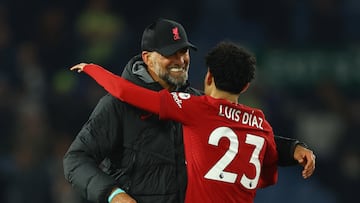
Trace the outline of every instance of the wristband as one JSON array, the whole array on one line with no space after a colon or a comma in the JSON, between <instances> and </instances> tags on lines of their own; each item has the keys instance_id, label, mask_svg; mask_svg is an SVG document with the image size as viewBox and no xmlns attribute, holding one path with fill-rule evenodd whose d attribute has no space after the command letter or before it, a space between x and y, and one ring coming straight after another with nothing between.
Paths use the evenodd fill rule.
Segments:
<instances>
[{"instance_id":1,"label":"wristband","mask_svg":"<svg viewBox=\"0 0 360 203\"><path fill-rule=\"evenodd\" d=\"M108 198L108 202L110 203L112 200L116 195L121 193L125 193L125 191L119 188L116 189L112 192Z\"/></svg>"}]
</instances>

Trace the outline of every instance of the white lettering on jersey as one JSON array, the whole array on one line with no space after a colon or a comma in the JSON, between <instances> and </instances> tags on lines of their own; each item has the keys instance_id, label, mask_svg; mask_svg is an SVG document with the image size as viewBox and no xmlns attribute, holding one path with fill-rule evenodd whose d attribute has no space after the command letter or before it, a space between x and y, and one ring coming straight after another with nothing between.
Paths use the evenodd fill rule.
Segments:
<instances>
[{"instance_id":1,"label":"white lettering on jersey","mask_svg":"<svg viewBox=\"0 0 360 203\"><path fill-rule=\"evenodd\" d=\"M255 116L253 110L251 113L245 112L242 113L240 110L224 105L220 105L219 107L219 111L218 115L234 121L239 122L241 119L242 124L261 129L263 129L262 125L263 123L263 118Z\"/></svg>"},{"instance_id":2,"label":"white lettering on jersey","mask_svg":"<svg viewBox=\"0 0 360 203\"><path fill-rule=\"evenodd\" d=\"M260 117L256 117L258 116L254 115L253 116L254 110L251 114L247 112L244 112L242 118L242 123L246 125L247 125L261 129L263 129L262 125L263 121L264 120Z\"/></svg>"},{"instance_id":3,"label":"white lettering on jersey","mask_svg":"<svg viewBox=\"0 0 360 203\"><path fill-rule=\"evenodd\" d=\"M218 115L234 121L238 121L237 122L240 120L240 116L241 112L240 110L236 109L226 106L220 105L219 108L219 113Z\"/></svg>"}]
</instances>

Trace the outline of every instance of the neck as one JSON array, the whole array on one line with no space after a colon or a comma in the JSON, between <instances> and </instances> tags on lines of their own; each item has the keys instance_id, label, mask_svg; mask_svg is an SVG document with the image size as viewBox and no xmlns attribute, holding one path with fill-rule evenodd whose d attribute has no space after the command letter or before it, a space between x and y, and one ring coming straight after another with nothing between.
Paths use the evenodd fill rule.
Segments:
<instances>
[{"instance_id":1,"label":"neck","mask_svg":"<svg viewBox=\"0 0 360 203\"><path fill-rule=\"evenodd\" d=\"M238 104L238 99L240 94L235 94L231 93L216 89L216 90L211 92L209 96L213 97L214 98L220 99L224 99L232 103Z\"/></svg>"}]
</instances>

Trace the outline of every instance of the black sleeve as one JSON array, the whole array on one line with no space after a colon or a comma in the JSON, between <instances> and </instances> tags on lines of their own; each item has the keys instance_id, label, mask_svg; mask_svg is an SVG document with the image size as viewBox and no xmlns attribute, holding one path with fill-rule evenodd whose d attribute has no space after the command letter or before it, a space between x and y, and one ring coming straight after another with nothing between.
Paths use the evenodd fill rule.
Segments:
<instances>
[{"instance_id":1,"label":"black sleeve","mask_svg":"<svg viewBox=\"0 0 360 203\"><path fill-rule=\"evenodd\" d=\"M275 136L275 140L279 157L278 165L281 166L290 166L298 164L298 162L293 158L294 154L295 147L299 144L307 148L306 144L295 139L278 136Z\"/></svg>"},{"instance_id":2,"label":"black sleeve","mask_svg":"<svg viewBox=\"0 0 360 203\"><path fill-rule=\"evenodd\" d=\"M116 184L115 180L103 172L98 166L111 150L113 141L116 136L117 123L120 123L114 109L114 98L106 94L99 102L92 113L89 119L82 128L70 146L63 159L63 163L65 179L69 181L75 190L81 194L86 199L92 202L107 202L106 199L107 195Z\"/></svg>"}]
</instances>

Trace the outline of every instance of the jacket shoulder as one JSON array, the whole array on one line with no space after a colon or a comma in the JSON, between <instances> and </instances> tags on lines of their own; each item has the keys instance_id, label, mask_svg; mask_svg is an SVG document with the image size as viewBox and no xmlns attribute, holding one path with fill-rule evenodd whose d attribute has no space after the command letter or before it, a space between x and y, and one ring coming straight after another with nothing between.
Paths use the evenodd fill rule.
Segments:
<instances>
[{"instance_id":1,"label":"jacket shoulder","mask_svg":"<svg viewBox=\"0 0 360 203\"><path fill-rule=\"evenodd\" d=\"M204 92L195 88L191 87L187 87L186 90L186 92L191 94L194 95L198 96L203 95L204 95Z\"/></svg>"}]
</instances>

